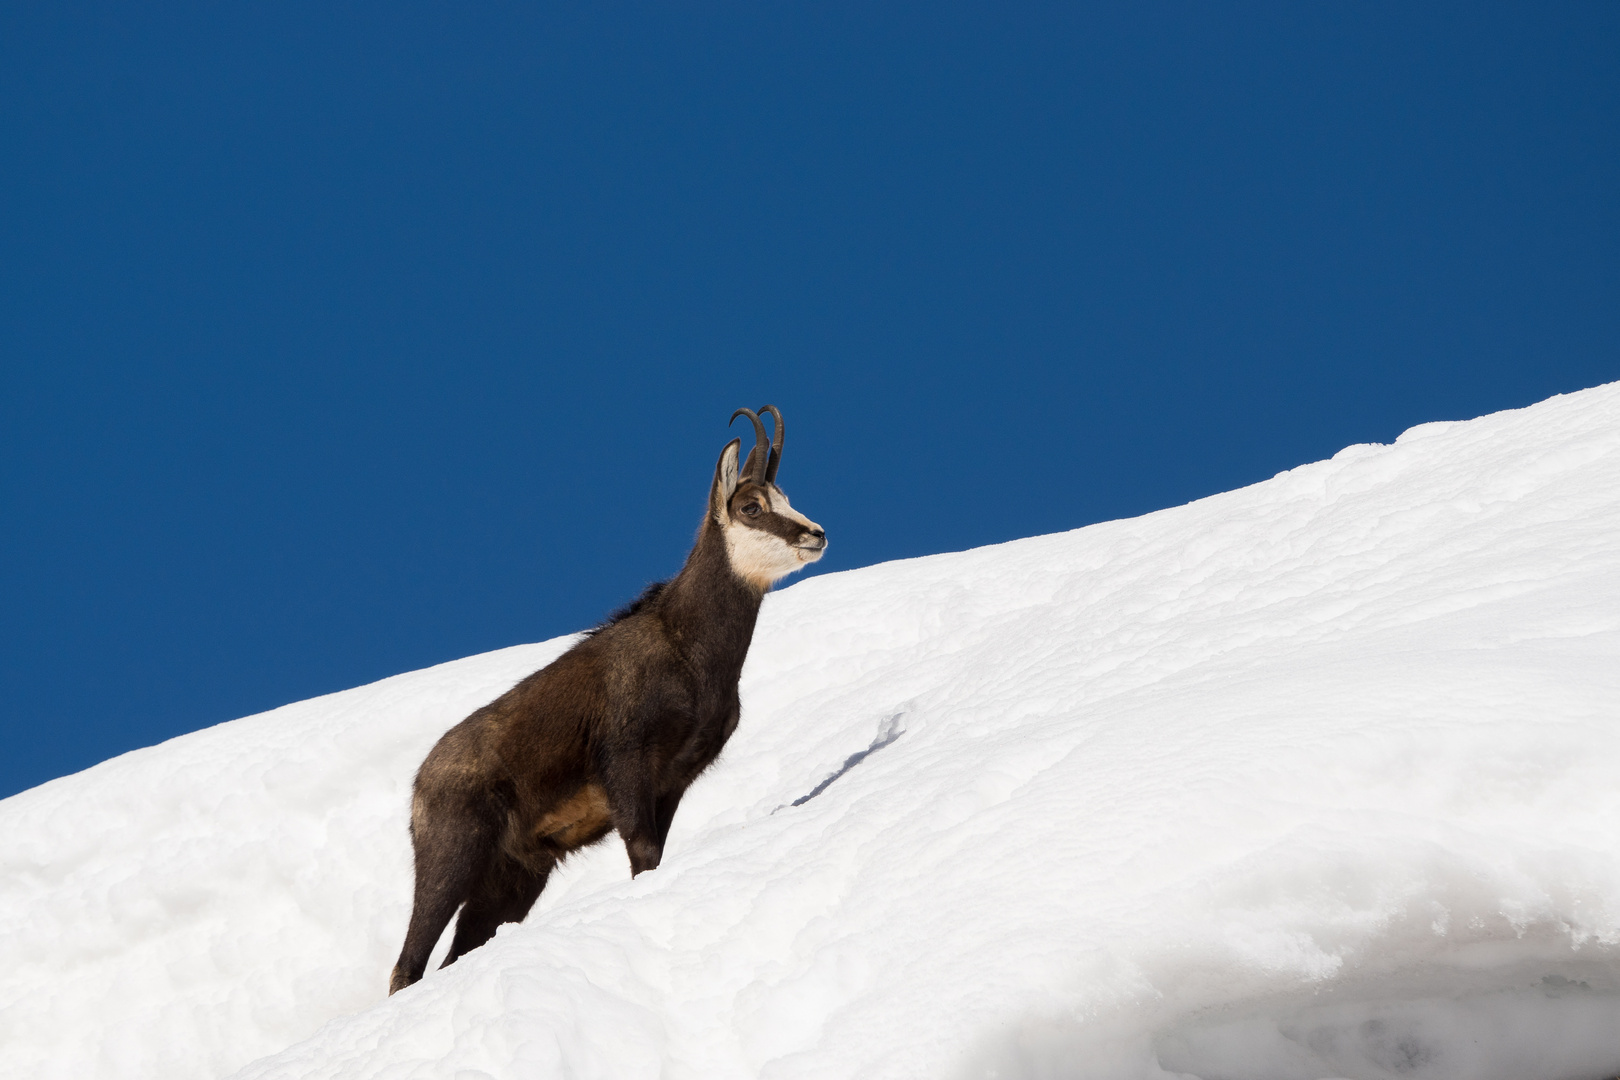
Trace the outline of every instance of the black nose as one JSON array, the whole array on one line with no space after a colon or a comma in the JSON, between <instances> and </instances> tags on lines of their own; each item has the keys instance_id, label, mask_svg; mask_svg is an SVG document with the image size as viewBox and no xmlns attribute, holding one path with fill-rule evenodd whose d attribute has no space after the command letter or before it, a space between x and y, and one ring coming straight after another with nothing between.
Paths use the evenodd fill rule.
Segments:
<instances>
[{"instance_id":1,"label":"black nose","mask_svg":"<svg viewBox=\"0 0 1620 1080\"><path fill-rule=\"evenodd\" d=\"M820 529L811 529L808 534L815 538L825 540L825 532Z\"/></svg>"}]
</instances>

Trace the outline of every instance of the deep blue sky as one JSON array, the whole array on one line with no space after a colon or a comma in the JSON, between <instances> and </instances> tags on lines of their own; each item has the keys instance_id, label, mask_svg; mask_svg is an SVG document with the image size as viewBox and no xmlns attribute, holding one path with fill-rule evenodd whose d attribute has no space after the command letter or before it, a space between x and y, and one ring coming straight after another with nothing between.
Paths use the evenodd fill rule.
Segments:
<instances>
[{"instance_id":1,"label":"deep blue sky","mask_svg":"<svg viewBox=\"0 0 1620 1080\"><path fill-rule=\"evenodd\" d=\"M194 728L467 654L581 628L681 564L732 409L772 400L790 421L782 484L830 533L826 571L1076 527L1224 491L1427 420L1468 417L1620 378L1620 4L1278 4L126 5L6 4L0 18L0 796Z\"/></svg>"}]
</instances>

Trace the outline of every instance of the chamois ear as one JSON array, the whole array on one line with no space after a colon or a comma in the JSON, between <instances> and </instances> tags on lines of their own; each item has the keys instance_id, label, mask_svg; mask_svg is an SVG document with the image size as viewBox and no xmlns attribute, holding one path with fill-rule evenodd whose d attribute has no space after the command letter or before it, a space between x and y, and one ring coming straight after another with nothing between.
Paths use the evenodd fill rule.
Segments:
<instances>
[{"instance_id":1,"label":"chamois ear","mask_svg":"<svg viewBox=\"0 0 1620 1080\"><path fill-rule=\"evenodd\" d=\"M711 490L711 513L718 524L725 525L728 504L738 485L739 473L739 455L740 439L733 439L722 451L717 463L715 476Z\"/></svg>"}]
</instances>

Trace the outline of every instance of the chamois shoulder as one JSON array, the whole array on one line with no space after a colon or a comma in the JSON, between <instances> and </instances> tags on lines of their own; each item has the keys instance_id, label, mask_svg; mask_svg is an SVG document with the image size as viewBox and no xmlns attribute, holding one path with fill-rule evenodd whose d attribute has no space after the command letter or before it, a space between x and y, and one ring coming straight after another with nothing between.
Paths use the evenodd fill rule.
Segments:
<instances>
[{"instance_id":1,"label":"chamois shoulder","mask_svg":"<svg viewBox=\"0 0 1620 1080\"><path fill-rule=\"evenodd\" d=\"M587 637L594 636L609 628L649 609L668 585L667 580L649 584L637 598L612 613L600 624L586 632Z\"/></svg>"}]
</instances>

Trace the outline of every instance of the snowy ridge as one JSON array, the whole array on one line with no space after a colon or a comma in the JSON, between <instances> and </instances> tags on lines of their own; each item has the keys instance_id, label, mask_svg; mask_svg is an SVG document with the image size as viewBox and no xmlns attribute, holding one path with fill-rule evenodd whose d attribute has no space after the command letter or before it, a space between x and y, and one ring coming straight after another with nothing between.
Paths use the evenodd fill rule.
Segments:
<instances>
[{"instance_id":1,"label":"snowy ridge","mask_svg":"<svg viewBox=\"0 0 1620 1080\"><path fill-rule=\"evenodd\" d=\"M768 597L743 682L744 721L718 765L689 792L660 869L633 881L613 839L559 873L527 922L391 1000L383 995L409 910L406 798L412 771L441 731L567 646L567 640L506 649L283 708L138 751L0 803L0 1074L23 1077L418 1077L789 1078L872 1077L1596 1079L1620 1070L1620 384L1473 421L1416 427L1391 446L1357 446L1261 484L1134 520L811 579Z\"/></svg>"}]
</instances>

